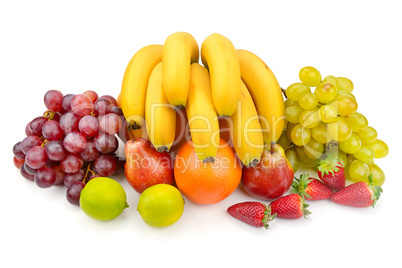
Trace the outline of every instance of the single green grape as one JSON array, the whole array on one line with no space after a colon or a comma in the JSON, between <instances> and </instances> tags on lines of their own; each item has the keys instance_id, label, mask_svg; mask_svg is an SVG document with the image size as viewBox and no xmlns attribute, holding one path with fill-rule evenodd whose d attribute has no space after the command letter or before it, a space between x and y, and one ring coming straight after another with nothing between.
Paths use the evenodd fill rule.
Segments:
<instances>
[{"instance_id":1,"label":"single green grape","mask_svg":"<svg viewBox=\"0 0 402 268\"><path fill-rule=\"evenodd\" d=\"M321 123L318 124L318 125L312 128L311 129L311 135L317 142L325 144L330 142L331 140L331 138L328 132L327 124Z\"/></svg>"},{"instance_id":2,"label":"single green grape","mask_svg":"<svg viewBox=\"0 0 402 268\"><path fill-rule=\"evenodd\" d=\"M288 138L287 131L288 130L284 129L280 137L277 141L277 145L278 144L285 150L290 147L291 143L290 139Z\"/></svg>"},{"instance_id":3,"label":"single green grape","mask_svg":"<svg viewBox=\"0 0 402 268\"><path fill-rule=\"evenodd\" d=\"M290 100L292 99L287 98L284 103L285 103L285 109L290 106L300 106L298 102L299 101Z\"/></svg>"},{"instance_id":4,"label":"single green grape","mask_svg":"<svg viewBox=\"0 0 402 268\"><path fill-rule=\"evenodd\" d=\"M303 110L301 107L297 106L290 106L285 109L285 113L286 119L288 122L296 124L299 123L299 119L300 115L303 111Z\"/></svg>"},{"instance_id":5,"label":"single green grape","mask_svg":"<svg viewBox=\"0 0 402 268\"><path fill-rule=\"evenodd\" d=\"M379 139L377 139L372 143L370 145L374 151L375 158L382 158L387 156L389 152L389 148L387 144L383 141Z\"/></svg>"},{"instance_id":6,"label":"single green grape","mask_svg":"<svg viewBox=\"0 0 402 268\"><path fill-rule=\"evenodd\" d=\"M352 98L356 100L356 97L351 93L345 90L342 90L338 89L338 96L347 96Z\"/></svg>"},{"instance_id":7,"label":"single green grape","mask_svg":"<svg viewBox=\"0 0 402 268\"><path fill-rule=\"evenodd\" d=\"M358 132L357 133L357 134L360 138L362 143L365 144L369 144L374 143L377 138L377 132L373 127L369 126L366 127Z\"/></svg>"},{"instance_id":8,"label":"single green grape","mask_svg":"<svg viewBox=\"0 0 402 268\"><path fill-rule=\"evenodd\" d=\"M319 143L312 138L311 138L309 142L305 145L303 147L306 156L312 159L317 159L321 157L324 151L324 144L320 143Z\"/></svg>"},{"instance_id":9,"label":"single green grape","mask_svg":"<svg viewBox=\"0 0 402 268\"><path fill-rule=\"evenodd\" d=\"M321 121L321 119L320 114L318 108L314 108L316 109L306 110L304 110L301 114L300 113L299 122L303 127L308 128L312 128L318 125Z\"/></svg>"},{"instance_id":10,"label":"single green grape","mask_svg":"<svg viewBox=\"0 0 402 268\"><path fill-rule=\"evenodd\" d=\"M318 101L321 103L325 104L331 102L337 95L337 88L332 84L327 82L323 82L316 87L314 93L316 96Z\"/></svg>"},{"instance_id":11,"label":"single green grape","mask_svg":"<svg viewBox=\"0 0 402 268\"><path fill-rule=\"evenodd\" d=\"M337 118L338 114L338 112L336 106L332 105L322 105L319 109L321 121L325 123L328 123L335 122Z\"/></svg>"},{"instance_id":12,"label":"single green grape","mask_svg":"<svg viewBox=\"0 0 402 268\"><path fill-rule=\"evenodd\" d=\"M291 140L292 140L291 138L291 134L293 129L296 125L297 124L289 123L288 124L286 128L286 131L288 139Z\"/></svg>"},{"instance_id":13,"label":"single green grape","mask_svg":"<svg viewBox=\"0 0 402 268\"><path fill-rule=\"evenodd\" d=\"M333 140L340 142L343 142L349 139L353 133L351 128L348 124L345 117L337 117L336 121L332 123L328 124L328 131Z\"/></svg>"},{"instance_id":14,"label":"single green grape","mask_svg":"<svg viewBox=\"0 0 402 268\"><path fill-rule=\"evenodd\" d=\"M339 146L345 153L352 154L356 153L360 148L362 143L359 137L356 133L352 133L351 137L347 140L339 143Z\"/></svg>"},{"instance_id":15,"label":"single green grape","mask_svg":"<svg viewBox=\"0 0 402 268\"><path fill-rule=\"evenodd\" d=\"M309 110L317 107L318 104L318 100L315 94L311 92L301 95L299 99L299 103L300 107L306 110Z\"/></svg>"},{"instance_id":16,"label":"single green grape","mask_svg":"<svg viewBox=\"0 0 402 268\"><path fill-rule=\"evenodd\" d=\"M299 163L297 155L294 149L288 149L285 151L285 155L293 169L294 173L296 173L299 167Z\"/></svg>"},{"instance_id":17,"label":"single green grape","mask_svg":"<svg viewBox=\"0 0 402 268\"><path fill-rule=\"evenodd\" d=\"M369 174L369 166L364 162L358 159L352 162L349 167L349 171L350 179L355 182L362 181L366 181Z\"/></svg>"},{"instance_id":18,"label":"single green grape","mask_svg":"<svg viewBox=\"0 0 402 268\"><path fill-rule=\"evenodd\" d=\"M302 146L306 144L310 141L311 137L310 129L306 128L304 128L299 124L298 124L294 126L291 132L291 139L294 144L298 146Z\"/></svg>"},{"instance_id":19,"label":"single green grape","mask_svg":"<svg viewBox=\"0 0 402 268\"><path fill-rule=\"evenodd\" d=\"M373 184L377 186L382 186L385 181L385 175L383 171L379 166L374 163L367 163L367 164L369 168L369 174L372 174L373 176Z\"/></svg>"},{"instance_id":20,"label":"single green grape","mask_svg":"<svg viewBox=\"0 0 402 268\"><path fill-rule=\"evenodd\" d=\"M347 96L340 96L338 95L331 104L337 106L338 114L341 116L349 116L353 114L357 111L358 106L356 101L354 98Z\"/></svg>"},{"instance_id":21,"label":"single green grape","mask_svg":"<svg viewBox=\"0 0 402 268\"><path fill-rule=\"evenodd\" d=\"M298 82L290 85L286 90L286 94L287 98L292 99L290 100L298 101L301 95L311 92L310 87L302 83Z\"/></svg>"},{"instance_id":22,"label":"single green grape","mask_svg":"<svg viewBox=\"0 0 402 268\"><path fill-rule=\"evenodd\" d=\"M332 84L337 88L338 88L338 84L339 84L338 80L335 76L329 75L325 77L322 82L327 82Z\"/></svg>"},{"instance_id":23,"label":"single green grape","mask_svg":"<svg viewBox=\"0 0 402 268\"><path fill-rule=\"evenodd\" d=\"M350 153L346 158L346 162L344 166L344 171L345 179L347 180L351 180L349 169L351 163L355 160L357 159L352 155Z\"/></svg>"},{"instance_id":24,"label":"single green grape","mask_svg":"<svg viewBox=\"0 0 402 268\"><path fill-rule=\"evenodd\" d=\"M355 113L347 117L346 119L351 128L352 128L353 132L358 132L368 126L368 121L364 115L358 112Z\"/></svg>"},{"instance_id":25,"label":"single green grape","mask_svg":"<svg viewBox=\"0 0 402 268\"><path fill-rule=\"evenodd\" d=\"M352 92L354 88L353 82L349 79L345 77L337 77L338 85L338 89L347 91L348 92Z\"/></svg>"},{"instance_id":26,"label":"single green grape","mask_svg":"<svg viewBox=\"0 0 402 268\"><path fill-rule=\"evenodd\" d=\"M301 81L302 82L307 85L311 87L316 87L321 81L321 75L319 71L315 68L311 66L305 66L307 67L303 67L299 72L299 77Z\"/></svg>"},{"instance_id":27,"label":"single green grape","mask_svg":"<svg viewBox=\"0 0 402 268\"><path fill-rule=\"evenodd\" d=\"M364 144L362 144L360 148L357 152L353 154L357 159L362 161L366 163L373 162L374 160L374 151L372 147L368 145Z\"/></svg>"},{"instance_id":28,"label":"single green grape","mask_svg":"<svg viewBox=\"0 0 402 268\"><path fill-rule=\"evenodd\" d=\"M302 146L300 146L295 149L297 156L299 164L306 167L316 167L318 163L318 159L312 159L306 156L305 152Z\"/></svg>"}]
</instances>

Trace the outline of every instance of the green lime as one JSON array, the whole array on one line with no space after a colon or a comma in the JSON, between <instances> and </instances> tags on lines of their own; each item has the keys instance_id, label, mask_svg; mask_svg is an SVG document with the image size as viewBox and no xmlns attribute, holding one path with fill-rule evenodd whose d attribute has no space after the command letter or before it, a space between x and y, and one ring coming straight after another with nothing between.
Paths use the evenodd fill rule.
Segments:
<instances>
[{"instance_id":1,"label":"green lime","mask_svg":"<svg viewBox=\"0 0 402 268\"><path fill-rule=\"evenodd\" d=\"M151 226L156 227L164 227L169 226L175 223L182 215L184 207L184 200L180 192L176 187L166 184L156 184L146 189L140 196L138 204L137 209L145 223Z\"/></svg>"},{"instance_id":2,"label":"green lime","mask_svg":"<svg viewBox=\"0 0 402 268\"><path fill-rule=\"evenodd\" d=\"M124 188L116 181L110 178L104 177L99 177L89 181L85 186L81 192L80 201L80 206L84 213L90 217L97 220L104 221L112 220L121 214L124 209L128 207L128 204L126 202L126 194Z\"/></svg>"}]
</instances>

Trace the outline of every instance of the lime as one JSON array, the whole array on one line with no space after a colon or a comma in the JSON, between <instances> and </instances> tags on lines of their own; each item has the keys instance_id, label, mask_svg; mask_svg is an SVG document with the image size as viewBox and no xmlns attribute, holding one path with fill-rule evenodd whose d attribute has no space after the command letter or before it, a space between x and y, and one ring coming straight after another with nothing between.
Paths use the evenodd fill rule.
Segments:
<instances>
[{"instance_id":1,"label":"lime","mask_svg":"<svg viewBox=\"0 0 402 268\"><path fill-rule=\"evenodd\" d=\"M140 196L138 204L137 209L145 223L153 227L164 227L169 226L175 223L182 215L184 207L184 200L179 190L175 187L171 185L165 184L156 184L146 189Z\"/></svg>"},{"instance_id":2,"label":"lime","mask_svg":"<svg viewBox=\"0 0 402 268\"><path fill-rule=\"evenodd\" d=\"M90 217L97 220L104 221L112 220L121 214L124 209L128 207L128 204L126 202L126 194L124 188L116 181L110 178L104 177L99 177L89 181L85 186L81 192L80 201L80 206L84 213Z\"/></svg>"}]
</instances>

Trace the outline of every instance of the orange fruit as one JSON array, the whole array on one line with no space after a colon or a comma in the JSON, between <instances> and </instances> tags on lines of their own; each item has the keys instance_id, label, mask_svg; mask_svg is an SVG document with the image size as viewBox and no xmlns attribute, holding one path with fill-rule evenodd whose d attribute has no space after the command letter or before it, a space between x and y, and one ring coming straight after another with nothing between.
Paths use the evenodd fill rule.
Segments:
<instances>
[{"instance_id":1,"label":"orange fruit","mask_svg":"<svg viewBox=\"0 0 402 268\"><path fill-rule=\"evenodd\" d=\"M191 140L187 141L179 150L175 160L174 173L176 184L181 193L192 202L200 204L214 204L220 202L234 192L241 180L242 171L241 164L235 154L234 150L222 139L220 141L220 147L213 163L203 163L197 156Z\"/></svg>"}]
</instances>

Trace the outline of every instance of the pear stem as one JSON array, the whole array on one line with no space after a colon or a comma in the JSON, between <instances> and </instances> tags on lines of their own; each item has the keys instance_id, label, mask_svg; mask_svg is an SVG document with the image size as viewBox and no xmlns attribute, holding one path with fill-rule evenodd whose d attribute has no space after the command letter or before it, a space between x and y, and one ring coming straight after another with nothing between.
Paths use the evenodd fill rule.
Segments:
<instances>
[{"instance_id":1,"label":"pear stem","mask_svg":"<svg viewBox=\"0 0 402 268\"><path fill-rule=\"evenodd\" d=\"M271 144L270 153L273 154L274 154L275 145L276 143L272 141L271 140Z\"/></svg>"}]
</instances>

